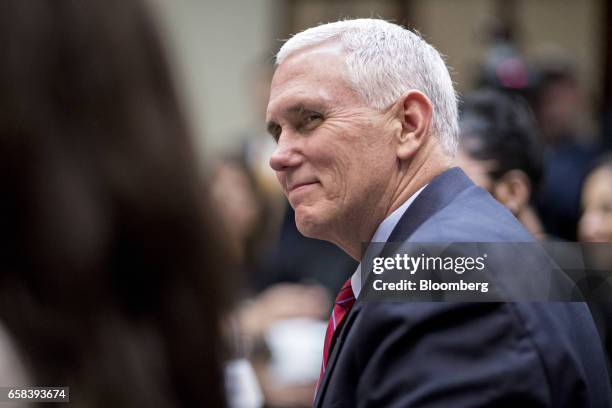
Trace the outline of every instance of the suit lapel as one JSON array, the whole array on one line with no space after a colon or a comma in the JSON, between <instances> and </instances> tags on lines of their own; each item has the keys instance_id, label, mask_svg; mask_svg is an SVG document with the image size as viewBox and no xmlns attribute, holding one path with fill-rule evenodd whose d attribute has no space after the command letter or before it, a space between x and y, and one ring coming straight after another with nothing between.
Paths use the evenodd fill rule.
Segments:
<instances>
[{"instance_id":1,"label":"suit lapel","mask_svg":"<svg viewBox=\"0 0 612 408\"><path fill-rule=\"evenodd\" d=\"M453 167L435 177L419 195L406 211L392 232L387 242L404 242L412 235L417 228L452 201L456 196L469 187L474 186L472 182L459 167Z\"/></svg>"},{"instance_id":2,"label":"suit lapel","mask_svg":"<svg viewBox=\"0 0 612 408\"><path fill-rule=\"evenodd\" d=\"M459 167L454 167L435 177L419 195L406 211L392 232L387 242L403 242L409 238L416 229L432 216L451 202L456 196L469 187L475 185ZM313 406L320 407L333 370L350 329L361 308L361 304L358 299L347 316L334 345L328 361L328 365L318 390Z\"/></svg>"}]
</instances>

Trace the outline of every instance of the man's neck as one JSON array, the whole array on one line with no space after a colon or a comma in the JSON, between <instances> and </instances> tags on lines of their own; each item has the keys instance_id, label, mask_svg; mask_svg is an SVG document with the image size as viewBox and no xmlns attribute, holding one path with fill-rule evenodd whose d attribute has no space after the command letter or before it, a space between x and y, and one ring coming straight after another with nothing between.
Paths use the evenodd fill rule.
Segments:
<instances>
[{"instance_id":1,"label":"man's neck","mask_svg":"<svg viewBox=\"0 0 612 408\"><path fill-rule=\"evenodd\" d=\"M401 164L397 175L392 182L396 184L385 205L377 213L373 211L371 219L367 220L354 220L352 235L349 231L341 235L348 240L337 239L333 241L355 260L360 261L363 249L361 245L365 242L370 242L375 232L381 223L385 219L397 209L419 190L434 178L454 165L454 160L442 151L438 143L432 143L420 151L410 163ZM354 227L360 228L355 232Z\"/></svg>"},{"instance_id":2,"label":"man's neck","mask_svg":"<svg viewBox=\"0 0 612 408\"><path fill-rule=\"evenodd\" d=\"M434 178L443 172L454 166L454 160L442 151L439 145L436 143L425 147L419 156L418 154L411 163L404 169L400 169L400 173L398 185L396 191L385 215L384 219L403 204L407 200L425 185L429 183Z\"/></svg>"}]
</instances>

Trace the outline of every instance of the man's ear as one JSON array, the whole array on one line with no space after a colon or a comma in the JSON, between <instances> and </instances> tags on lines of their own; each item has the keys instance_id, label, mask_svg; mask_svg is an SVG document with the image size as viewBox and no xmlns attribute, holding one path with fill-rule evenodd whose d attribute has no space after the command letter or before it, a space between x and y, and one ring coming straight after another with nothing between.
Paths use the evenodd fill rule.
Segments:
<instances>
[{"instance_id":1,"label":"man's ear","mask_svg":"<svg viewBox=\"0 0 612 408\"><path fill-rule=\"evenodd\" d=\"M402 126L401 132L398 133L397 155L400 160L405 160L411 158L425 142L428 138L432 114L432 106L430 100L422 92L415 90L410 90L401 96L398 101L398 117Z\"/></svg>"},{"instance_id":2,"label":"man's ear","mask_svg":"<svg viewBox=\"0 0 612 408\"><path fill-rule=\"evenodd\" d=\"M519 213L523 208L529 204L531 193L531 183L526 173L521 170L516 169L506 172L495 184L493 190L493 194L497 200L501 202L506 207L515 215Z\"/></svg>"}]
</instances>

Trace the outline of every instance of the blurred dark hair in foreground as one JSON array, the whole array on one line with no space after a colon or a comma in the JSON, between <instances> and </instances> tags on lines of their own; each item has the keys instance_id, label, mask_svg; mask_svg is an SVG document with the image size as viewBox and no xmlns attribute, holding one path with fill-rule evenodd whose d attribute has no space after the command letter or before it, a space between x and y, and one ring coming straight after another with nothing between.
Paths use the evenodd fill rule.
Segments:
<instances>
[{"instance_id":1,"label":"blurred dark hair in foreground","mask_svg":"<svg viewBox=\"0 0 612 408\"><path fill-rule=\"evenodd\" d=\"M225 295L222 285L224 250L219 247L186 126L156 30L141 1L123 0L86 1L68 0L5 0L0 3L0 198L0 323L4 324L15 343L32 385L62 385L71 387L71 401L80 406L113 407L138 406L224 406L220 362L223 352L219 339L219 316Z\"/></svg>"}]
</instances>

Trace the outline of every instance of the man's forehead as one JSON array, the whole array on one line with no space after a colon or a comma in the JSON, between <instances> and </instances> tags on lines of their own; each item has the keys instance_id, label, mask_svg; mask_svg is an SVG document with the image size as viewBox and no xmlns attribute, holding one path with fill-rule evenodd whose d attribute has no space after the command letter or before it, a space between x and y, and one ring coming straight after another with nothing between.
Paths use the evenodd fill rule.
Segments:
<instances>
[{"instance_id":1,"label":"man's forehead","mask_svg":"<svg viewBox=\"0 0 612 408\"><path fill-rule=\"evenodd\" d=\"M300 50L288 55L277 68L274 73L271 86L272 88L277 87L290 80L299 78L301 76L313 76L317 73L323 74L336 72L340 73L345 71L345 54L342 48L337 42L330 43L323 43Z\"/></svg>"},{"instance_id":2,"label":"man's forehead","mask_svg":"<svg viewBox=\"0 0 612 408\"><path fill-rule=\"evenodd\" d=\"M274 75L271 86L270 98L268 108L268 115L280 109L284 111L294 105L305 104L309 105L332 103L337 99L347 97L352 93L345 78L344 54L340 45L328 44L322 44L291 54L278 67Z\"/></svg>"}]
</instances>

